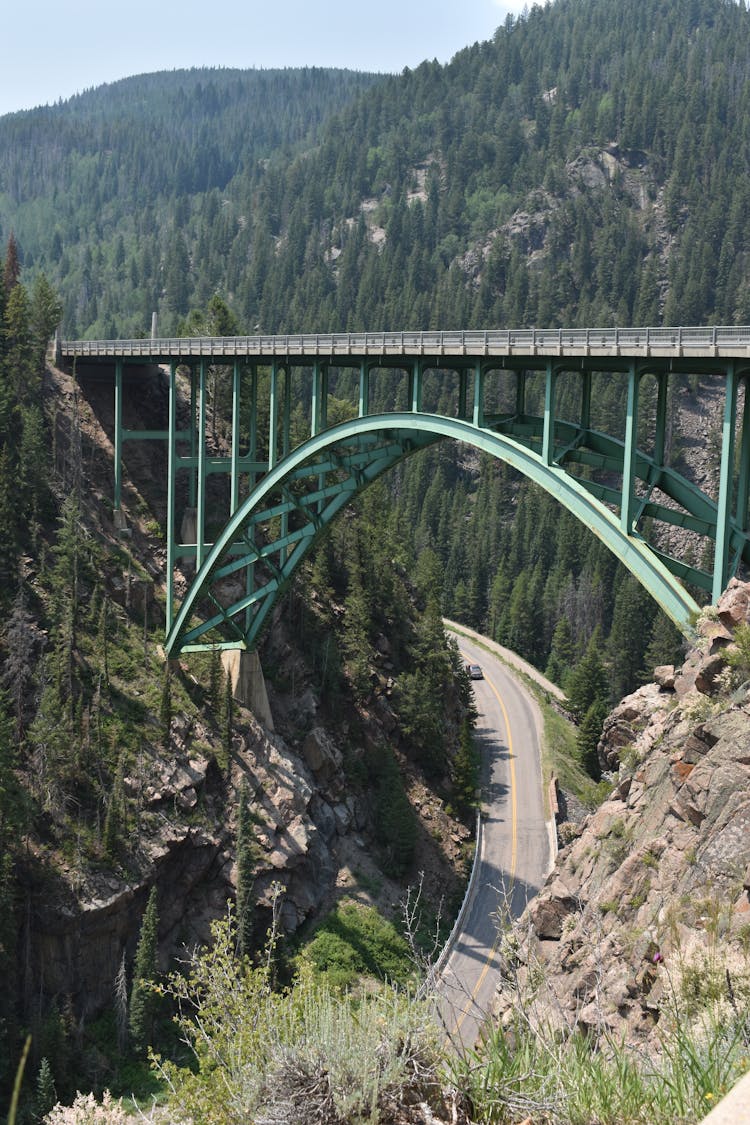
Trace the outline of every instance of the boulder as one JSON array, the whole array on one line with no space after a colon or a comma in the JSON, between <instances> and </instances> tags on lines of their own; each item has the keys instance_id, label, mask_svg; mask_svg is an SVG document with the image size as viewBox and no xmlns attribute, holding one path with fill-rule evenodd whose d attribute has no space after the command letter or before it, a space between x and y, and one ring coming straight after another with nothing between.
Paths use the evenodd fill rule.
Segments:
<instances>
[{"instance_id":1,"label":"boulder","mask_svg":"<svg viewBox=\"0 0 750 1125\"><path fill-rule=\"evenodd\" d=\"M741 582L733 577L729 582L717 605L717 614L720 621L730 629L734 629L739 623L747 623L750 619L750 584Z\"/></svg>"},{"instance_id":2,"label":"boulder","mask_svg":"<svg viewBox=\"0 0 750 1125\"><path fill-rule=\"evenodd\" d=\"M674 690L675 682L675 670L674 665L665 665L654 668L653 678L660 688L664 690Z\"/></svg>"},{"instance_id":3,"label":"boulder","mask_svg":"<svg viewBox=\"0 0 750 1125\"><path fill-rule=\"evenodd\" d=\"M338 829L338 819L330 805L319 794L315 794L310 804L310 815L323 840L328 845L336 834Z\"/></svg>"},{"instance_id":4,"label":"boulder","mask_svg":"<svg viewBox=\"0 0 750 1125\"><path fill-rule=\"evenodd\" d=\"M530 921L539 940L558 940L562 937L563 926L567 918L578 909L578 899L571 893L566 885L558 878L549 883L532 902L528 909Z\"/></svg>"},{"instance_id":5,"label":"boulder","mask_svg":"<svg viewBox=\"0 0 750 1125\"><path fill-rule=\"evenodd\" d=\"M702 694L709 695L713 693L717 677L725 667L725 659L721 653L716 653L705 658L700 664L696 672L695 683L695 688Z\"/></svg>"},{"instance_id":6,"label":"boulder","mask_svg":"<svg viewBox=\"0 0 750 1125\"><path fill-rule=\"evenodd\" d=\"M343 757L341 752L335 745L333 741L323 728L315 727L306 737L302 746L302 752L305 762L318 779L323 781L329 780L342 769Z\"/></svg>"}]
</instances>

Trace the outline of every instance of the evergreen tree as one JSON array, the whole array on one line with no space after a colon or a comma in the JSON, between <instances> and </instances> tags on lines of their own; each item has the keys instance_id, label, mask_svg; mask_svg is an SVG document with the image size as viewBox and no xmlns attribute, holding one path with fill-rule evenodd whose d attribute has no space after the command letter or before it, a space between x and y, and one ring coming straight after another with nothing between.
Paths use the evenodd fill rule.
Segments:
<instances>
[{"instance_id":1,"label":"evergreen tree","mask_svg":"<svg viewBox=\"0 0 750 1125\"><path fill-rule=\"evenodd\" d=\"M404 791L403 784L397 762L391 750L385 746L379 754L376 767L375 818L378 840L383 853L384 871L397 878L402 877L408 869L413 857L416 843L417 829L413 810Z\"/></svg>"},{"instance_id":2,"label":"evergreen tree","mask_svg":"<svg viewBox=\"0 0 750 1125\"><path fill-rule=\"evenodd\" d=\"M578 730L576 742L577 751L582 764L590 776L597 782L601 777L601 768L598 757L597 750L598 743L601 737L603 725L608 713L607 704L600 699L592 701L585 714Z\"/></svg>"},{"instance_id":3,"label":"evergreen tree","mask_svg":"<svg viewBox=\"0 0 750 1125\"><path fill-rule=\"evenodd\" d=\"M31 705L31 688L39 655L46 638L29 611L26 589L20 584L3 635L6 652L1 678L2 686L7 689L15 718L17 739L22 735L28 710Z\"/></svg>"},{"instance_id":4,"label":"evergreen tree","mask_svg":"<svg viewBox=\"0 0 750 1125\"><path fill-rule=\"evenodd\" d=\"M13 859L7 837L0 842L0 972L4 981L11 982L15 979L17 969L16 954L17 933L16 918L16 884ZM16 1014L14 1009L15 995L11 986L0 990L0 1083L6 1083L11 1077L11 1062L16 1040Z\"/></svg>"},{"instance_id":5,"label":"evergreen tree","mask_svg":"<svg viewBox=\"0 0 750 1125\"><path fill-rule=\"evenodd\" d=\"M154 885L150 892L141 927L140 935L136 952L130 1001L129 1026L133 1047L138 1054L143 1055L153 1040L155 1021L159 1008L158 997L153 987L157 980L158 974L157 958L158 934L157 891Z\"/></svg>"},{"instance_id":6,"label":"evergreen tree","mask_svg":"<svg viewBox=\"0 0 750 1125\"><path fill-rule=\"evenodd\" d=\"M611 698L618 699L634 690L642 678L645 655L651 630L643 625L655 616L655 605L647 593L634 577L628 575L621 583L616 595L611 629L607 644L610 667Z\"/></svg>"},{"instance_id":7,"label":"evergreen tree","mask_svg":"<svg viewBox=\"0 0 750 1125\"><path fill-rule=\"evenodd\" d=\"M35 1100L35 1120L41 1122L52 1109L58 1101L53 1073L48 1059L44 1057L41 1061L37 1074Z\"/></svg>"},{"instance_id":8,"label":"evergreen tree","mask_svg":"<svg viewBox=\"0 0 750 1125\"><path fill-rule=\"evenodd\" d=\"M31 337L35 360L40 369L43 366L47 345L60 323L63 310L62 302L44 273L40 273L35 279L31 294L30 319Z\"/></svg>"},{"instance_id":9,"label":"evergreen tree","mask_svg":"<svg viewBox=\"0 0 750 1125\"><path fill-rule=\"evenodd\" d=\"M20 264L17 244L14 233L11 230L6 249L3 273L3 289L7 299L10 295L13 289L19 284L20 274Z\"/></svg>"},{"instance_id":10,"label":"evergreen tree","mask_svg":"<svg viewBox=\"0 0 750 1125\"><path fill-rule=\"evenodd\" d=\"M257 857L250 811L247 784L243 782L240 792L238 812L237 845L236 849L237 877L236 901L237 907L237 943L238 951L241 956L249 955L253 947L254 913L255 902L254 895L254 882Z\"/></svg>"},{"instance_id":11,"label":"evergreen tree","mask_svg":"<svg viewBox=\"0 0 750 1125\"><path fill-rule=\"evenodd\" d=\"M473 808L476 802L476 791L479 784L479 757L473 740L470 720L465 718L461 727L459 746L453 762L453 786L457 809L465 814Z\"/></svg>"},{"instance_id":12,"label":"evergreen tree","mask_svg":"<svg viewBox=\"0 0 750 1125\"><path fill-rule=\"evenodd\" d=\"M573 660L573 642L571 626L568 617L564 616L559 618L554 630L551 647L546 669L546 675L553 683L560 684L569 673L571 669Z\"/></svg>"},{"instance_id":13,"label":"evergreen tree","mask_svg":"<svg viewBox=\"0 0 750 1125\"><path fill-rule=\"evenodd\" d=\"M571 711L578 721L582 721L592 704L599 702L606 704L608 700L608 683L600 649L598 630L592 637L583 658L577 664L563 685L565 690Z\"/></svg>"}]
</instances>

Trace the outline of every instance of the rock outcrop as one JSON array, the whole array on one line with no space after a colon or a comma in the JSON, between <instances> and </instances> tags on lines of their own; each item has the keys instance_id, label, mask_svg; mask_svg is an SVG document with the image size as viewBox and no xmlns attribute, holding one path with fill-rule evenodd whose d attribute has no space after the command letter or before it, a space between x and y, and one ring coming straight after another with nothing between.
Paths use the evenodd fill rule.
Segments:
<instances>
[{"instance_id":1,"label":"rock outcrop","mask_svg":"<svg viewBox=\"0 0 750 1125\"><path fill-rule=\"evenodd\" d=\"M508 1020L521 995L543 976L546 982L533 1004L540 1017L637 1041L651 1037L669 997L684 990L687 979L709 981L716 999L730 1001L726 970L744 990L750 981L750 693L744 684L749 671L730 659L737 628L750 623L750 586L733 581L715 611L707 611L697 625L697 641L680 670L658 668L656 679L622 701L605 722L598 756L615 781L612 796L590 815L578 836L561 852L544 888L528 908L511 947L514 988L504 985L495 999L498 1018Z\"/></svg>"}]
</instances>

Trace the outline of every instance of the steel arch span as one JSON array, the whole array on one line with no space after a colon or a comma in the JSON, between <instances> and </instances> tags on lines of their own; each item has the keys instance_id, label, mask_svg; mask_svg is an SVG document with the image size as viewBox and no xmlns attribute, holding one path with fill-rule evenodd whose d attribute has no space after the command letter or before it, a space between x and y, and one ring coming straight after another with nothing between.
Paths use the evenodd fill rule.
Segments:
<instances>
[{"instance_id":1,"label":"steel arch span","mask_svg":"<svg viewBox=\"0 0 750 1125\"><path fill-rule=\"evenodd\" d=\"M691 617L699 611L695 601L655 550L636 531L625 532L622 519L593 494L589 485L509 434L478 426L467 420L434 414L408 412L361 416L324 431L299 446L266 474L227 522L196 573L169 630L165 645L168 655L209 647L254 648L270 613L304 558L339 512L367 486L406 457L440 440L453 439L470 445L505 462L548 492L598 536L617 556L683 631L689 631ZM716 509L716 505L695 488L695 501L704 514ZM648 479L649 459L640 457L639 477ZM621 444L601 435L610 455Z\"/></svg>"}]
</instances>

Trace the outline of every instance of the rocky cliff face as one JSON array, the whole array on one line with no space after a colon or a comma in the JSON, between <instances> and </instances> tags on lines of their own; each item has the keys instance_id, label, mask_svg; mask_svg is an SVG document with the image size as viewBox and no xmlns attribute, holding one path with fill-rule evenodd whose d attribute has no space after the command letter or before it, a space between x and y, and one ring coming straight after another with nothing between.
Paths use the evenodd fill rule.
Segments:
<instances>
[{"instance_id":1,"label":"rocky cliff face","mask_svg":"<svg viewBox=\"0 0 750 1125\"><path fill-rule=\"evenodd\" d=\"M268 924L274 882L284 886L280 922L288 934L331 905L342 892L389 911L400 902L405 890L385 877L377 867L372 794L353 784L346 769L344 750L352 759L385 741L397 747L396 721L385 696L376 695L371 709L354 714L350 706L333 722L313 690L303 654L289 641L281 607L272 631L274 665L283 670L291 667L298 690L287 695L271 691L277 733L270 732L245 707L234 705L232 751L228 771L216 765L223 756L220 731L203 703L173 714L167 747L153 736L154 722L146 722L139 736L140 749L122 780L130 833L117 862L60 844L50 823L46 835L29 833L20 867L19 993L27 1016L53 998L84 1019L112 1004L113 984L123 956L131 964L150 887L157 886L160 958L164 966L184 949L209 940L211 922L225 913L236 892L236 834L237 794L247 784L258 852L255 879L257 937L262 942ZM120 545L106 500L110 471L111 390L95 385L82 390L68 374L54 370L50 372L55 397L58 458L78 442L89 477L83 499L86 528L111 551ZM405 758L399 761L419 828L412 877L425 870L424 893L436 902L460 886L466 830L445 812L445 808ZM142 513L163 512L162 478L136 446L127 466L149 495L143 499L130 478L126 483L129 547L157 588L163 580L163 546ZM163 379L155 372L144 380L137 415L127 421L135 428L152 428L163 407ZM125 611L142 588L113 575L108 596ZM194 687L193 670L187 661L173 673ZM143 684L121 684L119 690L142 695ZM146 604L134 606L141 621ZM155 596L147 602L154 614Z\"/></svg>"},{"instance_id":2,"label":"rocky cliff face","mask_svg":"<svg viewBox=\"0 0 750 1125\"><path fill-rule=\"evenodd\" d=\"M507 947L512 977L535 1006L536 1016L641 1042L652 1037L671 1001L678 997L687 1011L695 1014L708 1004L737 1006L750 996L750 685L743 659L750 619L750 586L733 581L716 610L706 612L698 623L697 642L681 669L657 668L656 679L622 701L606 720L599 752L603 767L615 773L614 791L561 851L545 887L526 911L520 932ZM504 986L497 996L497 1015L509 1019L518 992Z\"/></svg>"}]
</instances>

